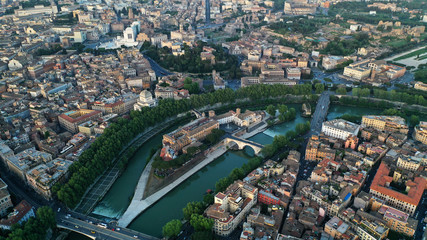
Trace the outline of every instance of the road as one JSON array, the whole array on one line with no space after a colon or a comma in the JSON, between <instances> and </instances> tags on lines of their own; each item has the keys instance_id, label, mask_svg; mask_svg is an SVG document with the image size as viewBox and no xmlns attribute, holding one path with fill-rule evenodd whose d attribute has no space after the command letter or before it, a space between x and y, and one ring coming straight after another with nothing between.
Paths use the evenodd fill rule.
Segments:
<instances>
[{"instance_id":1,"label":"road","mask_svg":"<svg viewBox=\"0 0 427 240\"><path fill-rule=\"evenodd\" d=\"M136 239L153 240L157 238L125 228L117 228L114 223L105 223L107 227L105 228L99 226L96 224L102 223L97 219L93 218L80 214L73 212L60 211L57 215L57 227L74 231L85 235L94 239L107 239L105 240L122 239L124 240L129 239Z\"/></svg>"},{"instance_id":2,"label":"road","mask_svg":"<svg viewBox=\"0 0 427 240\"><path fill-rule=\"evenodd\" d=\"M330 91L326 91L321 94L321 95L316 106L316 109L312 117L311 124L311 129L309 133L309 137L310 136L314 134L319 134L321 131L321 127L324 120L325 120L328 113L329 106L330 102L329 95L330 97Z\"/></svg>"},{"instance_id":3,"label":"road","mask_svg":"<svg viewBox=\"0 0 427 240\"><path fill-rule=\"evenodd\" d=\"M156 74L156 76L161 77L166 76L174 74L170 72L159 65L159 64L149 57L145 55L143 56L146 57L149 62L151 66L151 67Z\"/></svg>"}]
</instances>

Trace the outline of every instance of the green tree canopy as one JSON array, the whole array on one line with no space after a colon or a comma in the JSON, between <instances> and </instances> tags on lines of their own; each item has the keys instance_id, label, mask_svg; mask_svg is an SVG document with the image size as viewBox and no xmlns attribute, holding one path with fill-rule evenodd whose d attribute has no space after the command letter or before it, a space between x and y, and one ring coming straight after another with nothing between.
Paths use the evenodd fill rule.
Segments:
<instances>
[{"instance_id":1,"label":"green tree canopy","mask_svg":"<svg viewBox=\"0 0 427 240\"><path fill-rule=\"evenodd\" d=\"M180 220L175 219L170 221L164 226L163 225L162 233L164 237L176 237L180 233L182 226L182 224Z\"/></svg>"}]
</instances>

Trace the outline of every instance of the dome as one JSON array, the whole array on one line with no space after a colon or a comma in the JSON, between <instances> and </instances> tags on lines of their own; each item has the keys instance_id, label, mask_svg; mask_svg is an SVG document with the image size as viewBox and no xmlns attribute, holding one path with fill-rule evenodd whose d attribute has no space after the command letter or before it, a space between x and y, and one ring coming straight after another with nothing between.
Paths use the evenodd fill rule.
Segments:
<instances>
[{"instance_id":1,"label":"dome","mask_svg":"<svg viewBox=\"0 0 427 240\"><path fill-rule=\"evenodd\" d=\"M152 94L147 90L143 90L140 94L140 99L143 100L141 99L151 100L152 98Z\"/></svg>"}]
</instances>

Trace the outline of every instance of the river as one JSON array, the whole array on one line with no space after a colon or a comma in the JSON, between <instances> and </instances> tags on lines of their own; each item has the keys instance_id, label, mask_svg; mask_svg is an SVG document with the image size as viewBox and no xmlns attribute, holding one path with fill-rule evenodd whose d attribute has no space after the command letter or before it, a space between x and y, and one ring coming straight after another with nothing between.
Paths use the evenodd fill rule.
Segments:
<instances>
[{"instance_id":1,"label":"river","mask_svg":"<svg viewBox=\"0 0 427 240\"><path fill-rule=\"evenodd\" d=\"M129 228L157 237L161 237L161 230L163 225L167 222L173 219L178 219L183 218L182 209L189 201L200 201L207 189L213 189L217 180L228 175L232 169L241 166L254 156L254 152L250 147L240 151L229 151L208 165L185 181L178 187L170 192L163 198L143 213L130 224ZM136 153L134 157L129 161L129 165L124 172L113 185L111 189L93 211L92 215L101 219L117 219L123 214L129 203L140 175L143 170L146 161L151 148L158 146L161 142L162 133L145 143ZM268 144L272 142L274 136L278 134L285 134L286 132L295 128L296 124L310 120L300 116L301 110L301 104L288 104L288 107L294 107L297 111L297 117L293 121L273 126L263 132L253 136L250 140L263 144ZM382 110L331 105L327 119L333 119L345 113L352 114L378 114ZM171 132L176 126L166 130Z\"/></svg>"}]
</instances>

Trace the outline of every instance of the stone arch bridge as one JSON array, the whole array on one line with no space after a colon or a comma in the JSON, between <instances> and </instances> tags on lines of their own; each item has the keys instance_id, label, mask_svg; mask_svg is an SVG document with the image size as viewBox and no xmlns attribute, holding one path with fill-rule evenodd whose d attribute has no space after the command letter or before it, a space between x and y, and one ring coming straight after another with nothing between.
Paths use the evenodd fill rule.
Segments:
<instances>
[{"instance_id":1,"label":"stone arch bridge","mask_svg":"<svg viewBox=\"0 0 427 240\"><path fill-rule=\"evenodd\" d=\"M264 145L248 140L240 138L234 136L230 136L228 137L227 137L223 140L225 145L227 146L228 144L233 143L237 144L239 150L241 150L245 148L246 146L250 147L254 150L255 154L255 155L259 155Z\"/></svg>"}]
</instances>

